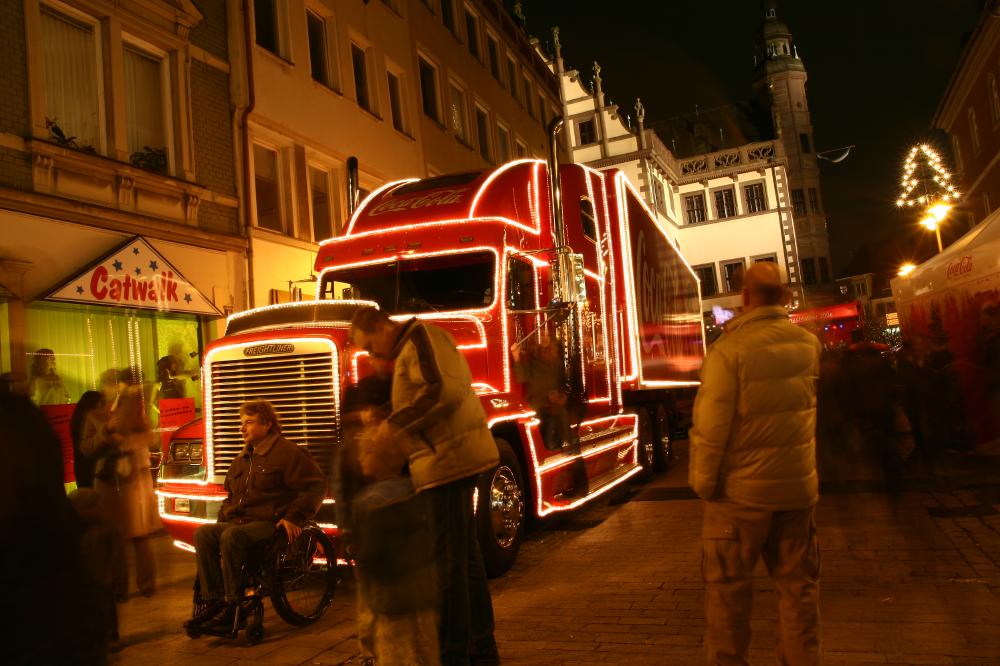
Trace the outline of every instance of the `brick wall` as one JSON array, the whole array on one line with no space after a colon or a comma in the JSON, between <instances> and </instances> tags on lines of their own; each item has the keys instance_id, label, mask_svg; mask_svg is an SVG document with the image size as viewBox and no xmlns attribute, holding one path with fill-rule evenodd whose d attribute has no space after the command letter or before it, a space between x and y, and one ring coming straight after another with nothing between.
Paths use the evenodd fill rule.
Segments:
<instances>
[{"instance_id":1,"label":"brick wall","mask_svg":"<svg viewBox=\"0 0 1000 666\"><path fill-rule=\"evenodd\" d=\"M0 124L0 131L23 136L29 135L29 116L27 86L27 74L23 0L0 0L0 64Z\"/></svg>"},{"instance_id":2,"label":"brick wall","mask_svg":"<svg viewBox=\"0 0 1000 666\"><path fill-rule=\"evenodd\" d=\"M227 74L195 60L191 66L191 79L196 178L199 183L217 192L229 195L236 195L235 159L232 136L232 122Z\"/></svg>"},{"instance_id":3,"label":"brick wall","mask_svg":"<svg viewBox=\"0 0 1000 666\"><path fill-rule=\"evenodd\" d=\"M204 230L228 234L238 234L238 209L224 206L210 202L202 201L198 208L198 226Z\"/></svg>"},{"instance_id":4,"label":"brick wall","mask_svg":"<svg viewBox=\"0 0 1000 666\"><path fill-rule=\"evenodd\" d=\"M221 0L194 0L194 4L203 15L204 19L191 33L190 37L191 43L218 57L228 61L227 26L226 3Z\"/></svg>"},{"instance_id":5,"label":"brick wall","mask_svg":"<svg viewBox=\"0 0 1000 666\"><path fill-rule=\"evenodd\" d=\"M32 183L31 164L28 156L21 152L0 146L0 186L8 187L21 190L32 190Z\"/></svg>"}]
</instances>

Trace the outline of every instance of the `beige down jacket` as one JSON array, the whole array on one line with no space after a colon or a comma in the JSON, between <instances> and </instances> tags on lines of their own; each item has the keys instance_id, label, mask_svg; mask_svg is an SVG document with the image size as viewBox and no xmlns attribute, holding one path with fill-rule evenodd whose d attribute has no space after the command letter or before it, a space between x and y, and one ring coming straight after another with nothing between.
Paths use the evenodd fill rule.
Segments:
<instances>
[{"instance_id":1,"label":"beige down jacket","mask_svg":"<svg viewBox=\"0 0 1000 666\"><path fill-rule=\"evenodd\" d=\"M466 361L447 332L440 328L422 322L414 318L405 324L393 351L395 366L392 387L392 412L388 421L408 433L410 474L416 489L423 490L468 477L493 468L499 461L498 449L488 428L486 416L479 399L473 391L471 373Z\"/></svg>"},{"instance_id":2,"label":"beige down jacket","mask_svg":"<svg viewBox=\"0 0 1000 666\"><path fill-rule=\"evenodd\" d=\"M815 457L816 386L818 378L821 344L814 335L790 322L784 306L760 306L731 321L722 337L711 347L702 371L702 383L695 402L690 441L689 484L705 500L724 500L767 510L793 510L809 507L819 499Z\"/></svg>"}]
</instances>

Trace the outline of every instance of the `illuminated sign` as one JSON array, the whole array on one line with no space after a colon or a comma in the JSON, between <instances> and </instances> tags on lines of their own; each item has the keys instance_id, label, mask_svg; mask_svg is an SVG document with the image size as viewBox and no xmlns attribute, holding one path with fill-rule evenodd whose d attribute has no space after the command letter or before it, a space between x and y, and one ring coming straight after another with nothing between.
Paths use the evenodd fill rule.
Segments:
<instances>
[{"instance_id":1,"label":"illuminated sign","mask_svg":"<svg viewBox=\"0 0 1000 666\"><path fill-rule=\"evenodd\" d=\"M295 346L292 344L283 344L274 343L270 344L262 344L243 348L243 355L249 357L274 354L286 354L295 352Z\"/></svg>"}]
</instances>

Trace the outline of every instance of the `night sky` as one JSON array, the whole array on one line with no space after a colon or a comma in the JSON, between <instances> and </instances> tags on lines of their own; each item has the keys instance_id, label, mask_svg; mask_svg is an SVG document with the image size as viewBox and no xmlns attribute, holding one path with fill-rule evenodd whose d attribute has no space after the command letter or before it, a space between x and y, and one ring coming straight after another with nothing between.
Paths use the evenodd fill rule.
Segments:
<instances>
[{"instance_id":1,"label":"night sky","mask_svg":"<svg viewBox=\"0 0 1000 666\"><path fill-rule=\"evenodd\" d=\"M921 235L915 219L895 210L904 153L914 142L925 139L931 119L983 4L982 0L868 0L864 2L835 2L816 0L785 0L778 3L778 16L788 24L809 77L807 87L818 151L856 144L850 156L840 164L821 163L821 177L836 271L843 272L863 245L874 245L886 239ZM679 2L672 0L636 0L626 3L550 0L523 1L528 31L546 43L551 41L550 27L558 24L567 68L577 68L589 82L593 60L600 61L606 95L630 115L637 95L644 101L647 122L692 114L696 104L703 109L752 98L754 44L763 14L759 0L707 0L700 2Z\"/></svg>"}]
</instances>

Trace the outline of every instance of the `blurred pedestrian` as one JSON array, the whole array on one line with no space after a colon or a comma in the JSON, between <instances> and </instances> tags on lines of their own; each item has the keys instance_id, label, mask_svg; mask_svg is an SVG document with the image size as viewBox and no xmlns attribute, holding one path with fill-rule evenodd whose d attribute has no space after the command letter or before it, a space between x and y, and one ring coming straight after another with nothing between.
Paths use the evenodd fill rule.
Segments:
<instances>
[{"instance_id":1,"label":"blurred pedestrian","mask_svg":"<svg viewBox=\"0 0 1000 666\"><path fill-rule=\"evenodd\" d=\"M106 640L111 644L119 640L116 592L126 568L125 556L122 538L116 527L108 521L102 510L100 496L93 488L83 487L75 490L69 494L69 499L82 525L81 548L82 559L97 587L95 598L99 606L102 621L106 628Z\"/></svg>"},{"instance_id":2,"label":"blurred pedestrian","mask_svg":"<svg viewBox=\"0 0 1000 666\"><path fill-rule=\"evenodd\" d=\"M5 664L32 666L39 664L107 664L106 623L98 602L98 588L86 568L81 551L81 525L64 491L60 442L40 411L28 397L0 393L0 449L4 462L0 469L0 587L4 595L3 651Z\"/></svg>"},{"instance_id":3,"label":"blurred pedestrian","mask_svg":"<svg viewBox=\"0 0 1000 666\"><path fill-rule=\"evenodd\" d=\"M155 565L150 542L151 535L161 529L150 469L150 448L153 443L153 435L146 416L141 386L122 381L117 398L111 405L106 417L95 410L86 427L81 447L84 454L96 459L94 486L100 496L102 509L107 519L117 528L134 552L138 591L145 596L153 596L156 587ZM122 599L127 596L128 589L126 580L121 582L116 594ZM123 372L122 379L136 374Z\"/></svg>"},{"instance_id":4,"label":"blurred pedestrian","mask_svg":"<svg viewBox=\"0 0 1000 666\"><path fill-rule=\"evenodd\" d=\"M351 340L375 358L395 360L392 384L392 412L375 434L377 442L403 441L414 488L424 494L429 506L439 584L439 636L441 661L445 666L500 663L494 635L493 607L476 533L473 496L478 474L496 467L499 459L498 449L489 430L480 400L473 390L470 368L447 331L414 318L404 323L394 322L385 312L374 308L361 308L352 317Z\"/></svg>"},{"instance_id":5,"label":"blurred pedestrian","mask_svg":"<svg viewBox=\"0 0 1000 666\"><path fill-rule=\"evenodd\" d=\"M815 460L816 392L821 345L815 336L790 322L785 306L790 296L774 263L757 263L745 273L742 295L745 312L727 323L725 333L708 351L694 408L689 475L692 488L704 501L702 572L706 585L706 645L709 664L748 664L754 570L758 557L763 557L779 597L778 660L784 664L820 664L819 587L819 557L814 517L819 488Z\"/></svg>"},{"instance_id":6,"label":"blurred pedestrian","mask_svg":"<svg viewBox=\"0 0 1000 666\"><path fill-rule=\"evenodd\" d=\"M95 460L84 454L81 448L87 421L95 410L106 410L102 394L97 391L89 390L84 393L76 405L71 418L70 430L73 447L73 461L75 480L77 488L93 488Z\"/></svg>"}]
</instances>

